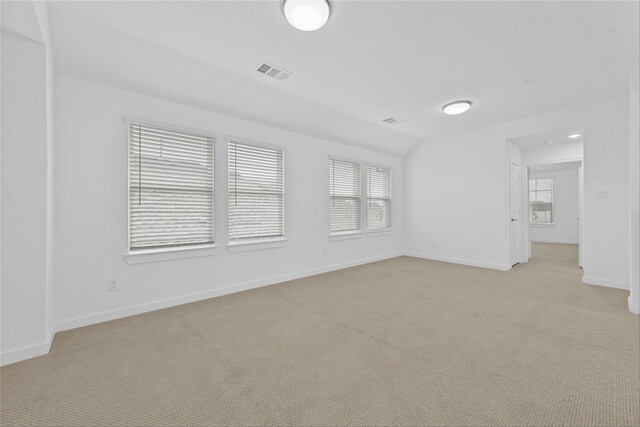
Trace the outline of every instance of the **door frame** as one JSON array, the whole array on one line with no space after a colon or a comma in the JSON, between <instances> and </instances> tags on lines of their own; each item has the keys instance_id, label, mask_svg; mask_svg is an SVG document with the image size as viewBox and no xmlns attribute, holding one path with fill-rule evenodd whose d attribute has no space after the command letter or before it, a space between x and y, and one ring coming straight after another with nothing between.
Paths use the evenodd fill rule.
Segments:
<instances>
[{"instance_id":1,"label":"door frame","mask_svg":"<svg viewBox=\"0 0 640 427\"><path fill-rule=\"evenodd\" d=\"M512 267L520 263L525 259L523 245L523 235L522 231L523 227L523 217L522 200L523 198L522 193L523 169L522 162L509 156L508 165L509 170L508 191L509 196L508 199L508 218L507 218L509 242L509 265ZM518 220L519 221L518 228L514 231L518 237L518 240L520 244L519 254L519 258L515 264L512 258L513 253L512 240L512 235L514 229L512 225L511 204L512 190L511 173L512 166L514 166L518 169L520 178L520 185L515 189L519 196L520 202Z\"/></svg>"}]
</instances>

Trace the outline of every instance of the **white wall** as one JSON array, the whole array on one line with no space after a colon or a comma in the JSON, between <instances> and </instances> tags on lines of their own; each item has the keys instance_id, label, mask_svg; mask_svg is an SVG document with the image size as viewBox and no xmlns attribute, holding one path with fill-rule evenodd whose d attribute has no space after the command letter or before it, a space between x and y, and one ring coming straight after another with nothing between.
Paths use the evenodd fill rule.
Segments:
<instances>
[{"instance_id":1,"label":"white wall","mask_svg":"<svg viewBox=\"0 0 640 427\"><path fill-rule=\"evenodd\" d=\"M630 237L630 246L631 260L630 271L631 293L629 300L629 307L632 312L640 315L640 127L639 123L640 117L640 100L639 83L640 67L637 61L630 71L629 127L629 193L630 201L629 205Z\"/></svg>"},{"instance_id":2,"label":"white wall","mask_svg":"<svg viewBox=\"0 0 640 427\"><path fill-rule=\"evenodd\" d=\"M535 167L530 170L529 179L548 178L553 178L553 225L533 224L529 225L529 231L531 242L563 243L568 244L578 244L579 237L578 228L579 207L578 192L579 188L578 181L578 168L576 167L565 169L548 169L544 171L536 171Z\"/></svg>"},{"instance_id":3,"label":"white wall","mask_svg":"<svg viewBox=\"0 0 640 427\"><path fill-rule=\"evenodd\" d=\"M59 75L56 80L55 226L56 230L55 310L59 328L68 328L173 304L217 295L232 290L289 279L300 275L316 273L331 268L397 255L402 250L403 166L402 158L314 138L207 111L168 102L65 75ZM216 241L219 247L212 256L133 265L128 265L122 257L127 248L127 130L122 115L133 116L156 122L212 132L220 136L216 141ZM227 252L226 151L225 134L285 147L286 233L288 240L283 248L231 254ZM393 233L386 235L339 241L328 241L328 154L388 165L393 168ZM119 292L107 292L108 278L119 278Z\"/></svg>"},{"instance_id":4,"label":"white wall","mask_svg":"<svg viewBox=\"0 0 640 427\"><path fill-rule=\"evenodd\" d=\"M48 149L47 144L46 49L43 44L17 34L2 31L2 79L1 83L2 123L1 191L2 197L1 230L2 235L1 248L1 349L4 364L6 354L31 346L47 343L47 161Z\"/></svg>"},{"instance_id":5,"label":"white wall","mask_svg":"<svg viewBox=\"0 0 640 427\"><path fill-rule=\"evenodd\" d=\"M433 139L421 143L405 157L406 207L405 235L407 251L421 256L495 268L508 268L507 201L505 188L509 185L505 173L505 141L518 137L574 127L584 129L584 269L585 279L597 284L629 289L628 153L629 139L628 97L614 99ZM596 191L609 191L608 200L595 200Z\"/></svg>"}]
</instances>

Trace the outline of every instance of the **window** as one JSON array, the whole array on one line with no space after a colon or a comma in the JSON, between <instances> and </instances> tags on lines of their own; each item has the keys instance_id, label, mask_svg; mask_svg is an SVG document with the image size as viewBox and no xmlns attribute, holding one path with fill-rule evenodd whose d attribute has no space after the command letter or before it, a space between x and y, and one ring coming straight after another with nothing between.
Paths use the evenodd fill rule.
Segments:
<instances>
[{"instance_id":1,"label":"window","mask_svg":"<svg viewBox=\"0 0 640 427\"><path fill-rule=\"evenodd\" d=\"M372 231L389 229L391 226L391 169L372 165L367 165L367 229Z\"/></svg>"},{"instance_id":2,"label":"window","mask_svg":"<svg viewBox=\"0 0 640 427\"><path fill-rule=\"evenodd\" d=\"M245 241L255 239L271 239L284 237L284 153L282 149L268 148L229 140L229 241L234 242Z\"/></svg>"},{"instance_id":3,"label":"window","mask_svg":"<svg viewBox=\"0 0 640 427\"><path fill-rule=\"evenodd\" d=\"M360 231L361 227L361 171L359 163L334 159L330 159L329 173L330 199L330 233L339 233Z\"/></svg>"},{"instance_id":4,"label":"window","mask_svg":"<svg viewBox=\"0 0 640 427\"><path fill-rule=\"evenodd\" d=\"M553 178L546 178L542 179L529 179L529 199L530 223L535 224L553 224L553 211L552 207L553 203Z\"/></svg>"},{"instance_id":5,"label":"window","mask_svg":"<svg viewBox=\"0 0 640 427\"><path fill-rule=\"evenodd\" d=\"M139 124L129 123L129 251L213 244L214 240L214 138Z\"/></svg>"}]
</instances>

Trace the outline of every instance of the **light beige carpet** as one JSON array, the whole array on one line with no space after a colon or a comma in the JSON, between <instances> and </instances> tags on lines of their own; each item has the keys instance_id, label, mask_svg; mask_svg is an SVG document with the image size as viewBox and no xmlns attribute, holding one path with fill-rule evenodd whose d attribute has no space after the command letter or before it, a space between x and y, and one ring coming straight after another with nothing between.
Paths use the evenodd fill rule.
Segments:
<instances>
[{"instance_id":1,"label":"light beige carpet","mask_svg":"<svg viewBox=\"0 0 640 427\"><path fill-rule=\"evenodd\" d=\"M403 257L57 334L51 354L1 368L1 422L5 425L508 425L640 425L640 395L639 318L626 311L627 292L582 284L575 245L535 245L533 261L502 272Z\"/></svg>"}]
</instances>

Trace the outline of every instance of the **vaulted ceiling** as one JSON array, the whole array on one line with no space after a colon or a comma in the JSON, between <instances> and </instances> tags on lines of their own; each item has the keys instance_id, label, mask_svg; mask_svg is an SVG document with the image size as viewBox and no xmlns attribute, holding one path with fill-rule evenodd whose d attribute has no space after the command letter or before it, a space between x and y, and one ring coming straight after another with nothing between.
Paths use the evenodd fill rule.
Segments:
<instances>
[{"instance_id":1,"label":"vaulted ceiling","mask_svg":"<svg viewBox=\"0 0 640 427\"><path fill-rule=\"evenodd\" d=\"M286 23L279 1L188 1L124 2L50 2L48 7L56 68L61 72L77 75L131 90L216 111L323 138L403 155L421 140L595 101L627 93L629 68L639 55L639 2L536 2L332 1L332 14L327 25L316 32L300 32ZM475 104L467 114L448 117L441 112L442 105L455 99L469 99ZM255 71L264 60L293 73L289 80L277 81ZM403 122L390 126L381 120L392 116Z\"/></svg>"}]
</instances>

